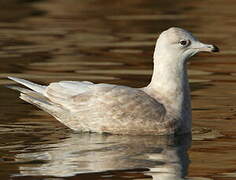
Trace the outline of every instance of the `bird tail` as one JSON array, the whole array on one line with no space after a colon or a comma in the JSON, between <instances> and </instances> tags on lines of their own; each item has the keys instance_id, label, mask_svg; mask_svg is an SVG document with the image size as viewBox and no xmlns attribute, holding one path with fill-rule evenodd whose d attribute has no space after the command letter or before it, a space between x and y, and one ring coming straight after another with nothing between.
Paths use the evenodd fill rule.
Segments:
<instances>
[{"instance_id":1,"label":"bird tail","mask_svg":"<svg viewBox=\"0 0 236 180\"><path fill-rule=\"evenodd\" d=\"M44 95L45 93L46 88L47 86L40 85L26 80L14 77L10 77L10 75L8 78L18 83L23 85L36 92Z\"/></svg>"},{"instance_id":2,"label":"bird tail","mask_svg":"<svg viewBox=\"0 0 236 180\"><path fill-rule=\"evenodd\" d=\"M58 105L50 101L45 95L45 91L47 86L43 86L23 79L12 77L8 77L8 78L25 86L29 88L29 89L13 85L9 85L5 87L9 88L20 92L20 98L25 101L36 106L52 115L53 116L60 121L61 121L61 119L65 118L66 113L67 114L65 109L64 109Z\"/></svg>"}]
</instances>

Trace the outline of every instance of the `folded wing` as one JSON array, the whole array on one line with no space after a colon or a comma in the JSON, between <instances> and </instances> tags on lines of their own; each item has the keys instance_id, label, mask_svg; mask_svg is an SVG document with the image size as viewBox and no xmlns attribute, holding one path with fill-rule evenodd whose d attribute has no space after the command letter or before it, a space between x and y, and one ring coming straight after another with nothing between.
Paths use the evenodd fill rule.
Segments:
<instances>
[{"instance_id":1,"label":"folded wing","mask_svg":"<svg viewBox=\"0 0 236 180\"><path fill-rule=\"evenodd\" d=\"M121 86L109 84L95 84L91 82L63 81L52 83L47 86L39 85L22 79L9 77L13 80L27 87L31 90L19 87L12 88L21 91L21 99L37 106L52 115L61 122L72 129L86 131L115 133L120 134L140 134L142 131L149 134L153 132L160 133L161 126L165 126L164 119L166 112L164 106L140 89L132 88L125 86Z\"/></svg>"}]
</instances>

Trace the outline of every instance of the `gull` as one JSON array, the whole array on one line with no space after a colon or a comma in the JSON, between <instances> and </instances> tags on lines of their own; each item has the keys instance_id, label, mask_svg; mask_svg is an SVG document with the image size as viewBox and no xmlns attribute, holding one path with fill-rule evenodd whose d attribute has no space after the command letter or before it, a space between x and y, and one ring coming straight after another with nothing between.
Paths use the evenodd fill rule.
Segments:
<instances>
[{"instance_id":1,"label":"gull","mask_svg":"<svg viewBox=\"0 0 236 180\"><path fill-rule=\"evenodd\" d=\"M187 60L192 56L201 51L210 52L218 52L219 50L215 45L205 44L201 42L189 32L181 28L175 27L171 27L161 33L156 43L153 57L154 65L152 79L148 86L141 88L132 88L132 87L101 83L97 84L86 81L63 81L50 83L48 86L41 85L22 79L14 77L7 77L10 79L27 87L10 86L10 88L20 91L20 98L25 101L32 104L49 113L66 126L76 131L116 134L147 135L156 135L179 134L190 133L192 125L191 102L190 91L187 72Z\"/></svg>"}]
</instances>

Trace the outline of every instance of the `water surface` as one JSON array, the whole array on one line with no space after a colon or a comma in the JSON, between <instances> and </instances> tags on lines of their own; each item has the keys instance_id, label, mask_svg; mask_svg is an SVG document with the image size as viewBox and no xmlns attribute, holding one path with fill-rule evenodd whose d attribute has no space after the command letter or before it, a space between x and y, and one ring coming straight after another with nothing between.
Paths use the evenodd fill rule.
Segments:
<instances>
[{"instance_id":1,"label":"water surface","mask_svg":"<svg viewBox=\"0 0 236 180\"><path fill-rule=\"evenodd\" d=\"M236 56L235 45L236 4L233 0L177 1L166 0L154 1L138 0L120 1L96 0L13 0L5 1L1 0L0 5L0 100L0 179L15 179L20 180L45 179L135 179L178 180L182 179L205 180L213 179L220 180L230 180L236 178L236 85ZM3 85L14 83L4 78L9 75L28 79L44 84L61 80L87 80L95 82L115 83L135 87L142 87L149 83L152 72L152 57L155 41L160 32L172 26L185 28L194 33L201 41L216 44L222 49L221 53L215 54L202 53L193 58L189 68L189 72L192 94L193 118L193 135L159 137L145 136L118 136L91 134L80 134L73 132L42 111L18 99L18 94L4 87Z\"/></svg>"}]
</instances>

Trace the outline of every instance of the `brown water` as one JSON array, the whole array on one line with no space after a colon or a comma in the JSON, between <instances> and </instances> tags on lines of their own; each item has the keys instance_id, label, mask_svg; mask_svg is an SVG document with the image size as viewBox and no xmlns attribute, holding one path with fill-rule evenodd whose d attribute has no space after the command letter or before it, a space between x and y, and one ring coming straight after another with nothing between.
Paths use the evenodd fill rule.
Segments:
<instances>
[{"instance_id":1,"label":"brown water","mask_svg":"<svg viewBox=\"0 0 236 180\"><path fill-rule=\"evenodd\" d=\"M236 3L232 0L177 1L167 0L152 1L144 0L121 0L117 1L101 0L0 0L0 100L0 179L52 180L57 179L79 180L86 179L98 180L105 179L134 179L179 180L183 178L195 180L226 180L236 179L236 49ZM68 129L47 114L28 104L18 99L17 93L3 87L3 85L13 83L5 78L9 75L28 79L41 83L63 80L86 80L97 82L113 83L139 87L147 84L152 73L152 56L155 40L160 32L171 26L177 26L185 28L194 33L201 41L216 44L222 49L221 53L215 54L201 54L194 58L189 68L192 95L194 132L192 136L172 137L152 137L118 136L91 134L77 134Z\"/></svg>"}]
</instances>

